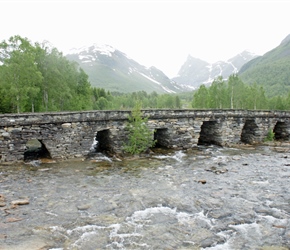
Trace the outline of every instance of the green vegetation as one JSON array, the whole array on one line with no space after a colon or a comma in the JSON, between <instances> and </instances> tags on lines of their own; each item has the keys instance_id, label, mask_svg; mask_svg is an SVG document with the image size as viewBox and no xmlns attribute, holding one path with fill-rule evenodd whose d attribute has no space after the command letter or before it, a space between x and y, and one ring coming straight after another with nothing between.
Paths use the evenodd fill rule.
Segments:
<instances>
[{"instance_id":1,"label":"green vegetation","mask_svg":"<svg viewBox=\"0 0 290 250\"><path fill-rule=\"evenodd\" d=\"M95 110L114 109L130 109L134 107L137 102L141 101L144 108L181 108L181 102L178 96L166 94L158 95L155 91L150 94L144 91L135 92L126 94L116 93L112 94L102 88L91 87L87 73L75 62L70 61L63 56L56 48L52 48L46 44L32 44L27 38L23 38L19 36L13 36L7 41L0 42L0 113L42 112L51 111Z\"/></svg>"},{"instance_id":2,"label":"green vegetation","mask_svg":"<svg viewBox=\"0 0 290 250\"><path fill-rule=\"evenodd\" d=\"M274 141L275 137L275 133L271 130L269 130L265 139L263 140L266 142Z\"/></svg>"},{"instance_id":3,"label":"green vegetation","mask_svg":"<svg viewBox=\"0 0 290 250\"><path fill-rule=\"evenodd\" d=\"M277 47L270 51L264 55L256 58L247 63L243 66L239 72L240 77L245 83L249 84L258 83L263 85L267 97L274 97L290 91L290 70L289 72L290 64L290 40L285 40Z\"/></svg>"},{"instance_id":4,"label":"green vegetation","mask_svg":"<svg viewBox=\"0 0 290 250\"><path fill-rule=\"evenodd\" d=\"M68 61L56 48L50 48L44 44L37 44L33 45L25 38L18 36L9 38L8 42L4 41L0 44L0 110L1 113L22 112L56 111L67 110L82 110L91 109L92 105L91 98L91 89L87 74L73 62Z\"/></svg>"},{"instance_id":5,"label":"green vegetation","mask_svg":"<svg viewBox=\"0 0 290 250\"><path fill-rule=\"evenodd\" d=\"M229 77L228 81L223 80L222 77L219 77L208 87L201 85L199 89L193 93L192 108L202 108L225 109L259 109L282 110L290 110L290 91L288 94L281 96L277 96L270 98L266 97L264 89L261 85L256 84L250 85L246 84L240 79L238 75L234 74Z\"/></svg>"},{"instance_id":6,"label":"green vegetation","mask_svg":"<svg viewBox=\"0 0 290 250\"><path fill-rule=\"evenodd\" d=\"M124 148L125 152L132 154L138 154L144 152L154 145L155 143L153 136L154 138L154 131L152 131L148 128L147 124L148 118L142 116L141 108L141 104L137 103L132 112L131 116L129 117L129 121L127 125L127 129L129 133L128 137L128 141L125 145L124 143Z\"/></svg>"}]
</instances>

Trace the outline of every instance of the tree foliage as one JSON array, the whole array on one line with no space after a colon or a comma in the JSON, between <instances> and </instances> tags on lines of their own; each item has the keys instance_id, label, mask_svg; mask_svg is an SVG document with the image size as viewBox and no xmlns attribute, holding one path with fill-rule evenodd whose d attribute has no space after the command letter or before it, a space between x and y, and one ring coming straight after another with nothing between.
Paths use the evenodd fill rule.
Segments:
<instances>
[{"instance_id":1,"label":"tree foliage","mask_svg":"<svg viewBox=\"0 0 290 250\"><path fill-rule=\"evenodd\" d=\"M280 109L284 107L281 105L278 106L278 100L267 99L263 87L257 84L249 85L245 84L235 73L229 77L228 81L223 80L222 77L219 77L213 81L213 83L208 87L203 85L195 92L193 96L192 107L197 108L234 109L272 109L276 103L276 109ZM281 103L285 102L281 96Z\"/></svg>"},{"instance_id":2,"label":"tree foliage","mask_svg":"<svg viewBox=\"0 0 290 250\"><path fill-rule=\"evenodd\" d=\"M91 87L86 74L76 63L68 61L56 48L52 48L45 44L37 44L33 45L27 38L23 38L19 36L15 36L6 41L0 42L0 78L1 112L5 113L18 112L58 111L67 110L81 110L92 109L91 92Z\"/></svg>"}]
</instances>

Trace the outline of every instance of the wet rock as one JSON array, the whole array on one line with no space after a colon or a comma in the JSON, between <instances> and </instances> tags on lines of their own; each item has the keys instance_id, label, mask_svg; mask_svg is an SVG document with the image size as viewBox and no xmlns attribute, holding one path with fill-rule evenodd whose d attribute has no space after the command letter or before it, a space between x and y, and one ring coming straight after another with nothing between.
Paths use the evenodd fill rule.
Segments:
<instances>
[{"instance_id":1,"label":"wet rock","mask_svg":"<svg viewBox=\"0 0 290 250\"><path fill-rule=\"evenodd\" d=\"M0 234L0 239L6 239L7 237L7 235L5 234Z\"/></svg>"},{"instance_id":2,"label":"wet rock","mask_svg":"<svg viewBox=\"0 0 290 250\"><path fill-rule=\"evenodd\" d=\"M5 244L1 245L0 249L11 250L22 250L26 249L33 250L43 250L54 249L53 247L52 249L53 243L49 244L46 243L43 239L39 239L35 237L30 237L32 238L24 242L22 240L21 244L20 242L16 242L12 244ZM61 249L63 248L58 248ZM57 247L56 249L58 249Z\"/></svg>"},{"instance_id":3,"label":"wet rock","mask_svg":"<svg viewBox=\"0 0 290 250\"><path fill-rule=\"evenodd\" d=\"M43 172L49 171L51 169L49 168L45 168L43 169L38 169L38 171Z\"/></svg>"},{"instance_id":4,"label":"wet rock","mask_svg":"<svg viewBox=\"0 0 290 250\"><path fill-rule=\"evenodd\" d=\"M206 171L212 172L216 174L223 174L229 171L228 170L227 168L218 168L214 166L210 167L212 168L206 169Z\"/></svg>"},{"instance_id":5,"label":"wet rock","mask_svg":"<svg viewBox=\"0 0 290 250\"><path fill-rule=\"evenodd\" d=\"M13 205L25 205L29 204L29 200L27 199L18 199L20 200L15 200L10 203Z\"/></svg>"},{"instance_id":6,"label":"wet rock","mask_svg":"<svg viewBox=\"0 0 290 250\"><path fill-rule=\"evenodd\" d=\"M0 207L2 207L6 206L5 200L6 200L4 195L0 194Z\"/></svg>"},{"instance_id":7,"label":"wet rock","mask_svg":"<svg viewBox=\"0 0 290 250\"><path fill-rule=\"evenodd\" d=\"M210 247L215 245L219 242L218 241L217 237L213 236L213 237L208 238L202 241L201 240L200 246L203 248Z\"/></svg>"},{"instance_id":8,"label":"wet rock","mask_svg":"<svg viewBox=\"0 0 290 250\"><path fill-rule=\"evenodd\" d=\"M77 206L77 209L80 210L86 210L90 208L92 206L89 204L85 204Z\"/></svg>"},{"instance_id":9,"label":"wet rock","mask_svg":"<svg viewBox=\"0 0 290 250\"><path fill-rule=\"evenodd\" d=\"M6 221L7 223L11 223L16 222L23 220L22 218L16 218L10 217L12 218L7 218Z\"/></svg>"},{"instance_id":10,"label":"wet rock","mask_svg":"<svg viewBox=\"0 0 290 250\"><path fill-rule=\"evenodd\" d=\"M52 159L47 158L43 158L39 160L42 162L40 163L56 163L56 161Z\"/></svg>"},{"instance_id":11,"label":"wet rock","mask_svg":"<svg viewBox=\"0 0 290 250\"><path fill-rule=\"evenodd\" d=\"M41 165L41 161L39 160L32 160L34 161L30 161L29 164L34 167L39 167Z\"/></svg>"}]
</instances>

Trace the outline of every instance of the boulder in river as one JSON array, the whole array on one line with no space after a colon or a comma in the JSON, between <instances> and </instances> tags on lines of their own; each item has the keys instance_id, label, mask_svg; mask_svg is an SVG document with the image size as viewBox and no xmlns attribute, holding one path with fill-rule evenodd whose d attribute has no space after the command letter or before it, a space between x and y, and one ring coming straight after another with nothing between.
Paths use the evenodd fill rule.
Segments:
<instances>
[{"instance_id":1,"label":"boulder in river","mask_svg":"<svg viewBox=\"0 0 290 250\"><path fill-rule=\"evenodd\" d=\"M18 199L20 200L15 200L10 203L13 205L25 205L29 204L29 200L27 199Z\"/></svg>"}]
</instances>

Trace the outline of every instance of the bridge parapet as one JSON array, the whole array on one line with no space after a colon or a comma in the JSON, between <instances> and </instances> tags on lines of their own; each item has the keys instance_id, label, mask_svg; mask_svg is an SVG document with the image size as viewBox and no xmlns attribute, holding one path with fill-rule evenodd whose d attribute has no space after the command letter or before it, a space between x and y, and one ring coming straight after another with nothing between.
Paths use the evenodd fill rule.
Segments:
<instances>
[{"instance_id":1,"label":"bridge parapet","mask_svg":"<svg viewBox=\"0 0 290 250\"><path fill-rule=\"evenodd\" d=\"M101 148L114 152L121 153L123 144L127 139L126 123L132 111L125 110L111 110L106 111L64 112L38 113L14 114L4 114L0 115L0 162L23 160L27 147L27 142L32 139L38 140L46 149L52 158L68 158L84 156L88 154L95 139L102 141ZM250 143L261 142L270 130L274 131L277 139L290 140L290 112L286 111L251 110L241 110L221 109L217 110L177 109L148 109L142 110L144 116L148 117L148 124L151 129L155 131L154 136L160 146L171 148L187 149L200 144L216 144L222 146L238 143Z\"/></svg>"},{"instance_id":2,"label":"bridge parapet","mask_svg":"<svg viewBox=\"0 0 290 250\"><path fill-rule=\"evenodd\" d=\"M70 112L58 112L36 113L10 114L0 114L0 126L21 125L34 124L57 123L76 122L118 120L127 120L129 115L132 113L128 110L114 110L102 111L98 110L96 111ZM290 112L288 111L253 110L216 109L199 109L201 110L193 109L149 109L145 110L142 110L144 115L153 119L160 118L181 118L204 117L210 118L221 117L231 117L254 118L260 117L277 118L285 119L290 118Z\"/></svg>"}]
</instances>

